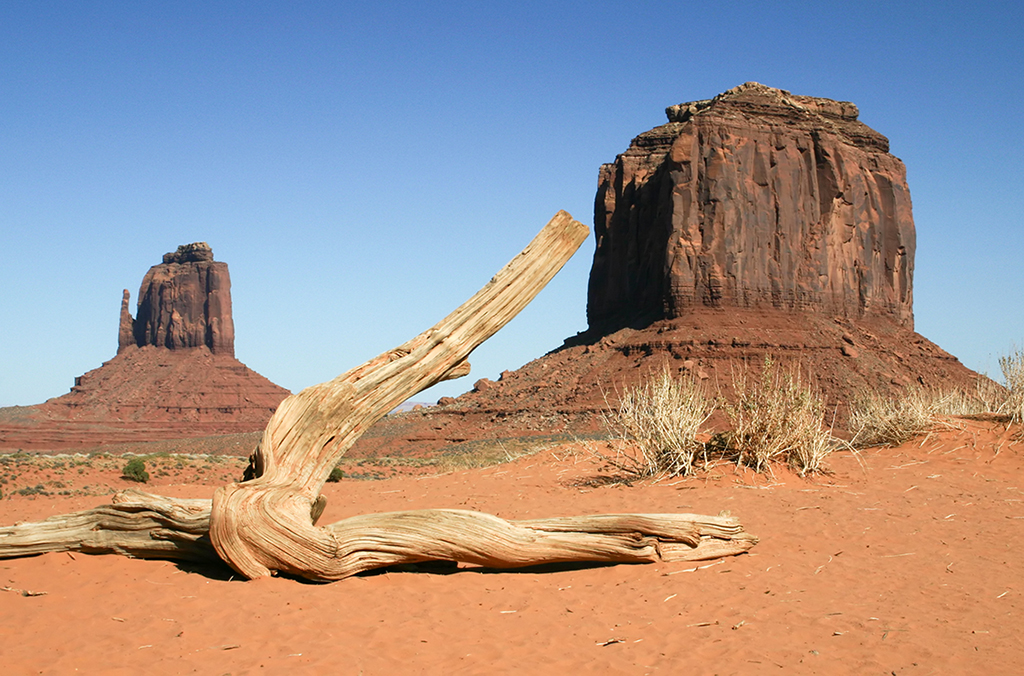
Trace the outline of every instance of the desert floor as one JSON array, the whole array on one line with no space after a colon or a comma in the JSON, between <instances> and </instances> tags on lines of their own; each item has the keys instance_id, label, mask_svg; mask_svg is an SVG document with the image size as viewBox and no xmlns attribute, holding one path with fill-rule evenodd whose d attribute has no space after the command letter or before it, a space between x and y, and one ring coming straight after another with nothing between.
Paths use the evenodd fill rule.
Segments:
<instances>
[{"instance_id":1,"label":"desert floor","mask_svg":"<svg viewBox=\"0 0 1024 676\"><path fill-rule=\"evenodd\" d=\"M732 512L762 541L747 555L696 564L582 566L509 572L463 568L447 571L389 571L319 586L280 577L249 582L232 578L230 570L181 566L168 562L63 553L0 561L0 660L4 674L486 673L677 674L1012 674L1024 665L1024 562L1024 443L1019 430L993 421L954 420L929 435L901 446L833 456L830 475L806 480L778 470L772 478L721 465L695 478L598 486L600 465L581 447L566 444L495 467L435 474L416 468L377 480L349 478L326 486L326 522L361 513L427 507L469 508L512 518L619 512ZM103 503L103 492L132 485L119 478L121 459L83 463L37 459L4 464L0 524L35 520ZM202 498L241 467L241 460L177 462L155 474L146 491Z\"/></svg>"}]
</instances>

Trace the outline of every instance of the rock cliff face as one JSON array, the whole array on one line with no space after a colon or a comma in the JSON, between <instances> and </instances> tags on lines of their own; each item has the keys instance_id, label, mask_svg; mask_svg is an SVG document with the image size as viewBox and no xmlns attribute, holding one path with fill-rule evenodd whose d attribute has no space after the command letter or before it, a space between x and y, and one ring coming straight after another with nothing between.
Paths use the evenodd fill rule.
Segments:
<instances>
[{"instance_id":1,"label":"rock cliff face","mask_svg":"<svg viewBox=\"0 0 1024 676\"><path fill-rule=\"evenodd\" d=\"M910 329L913 325L912 296L915 232L904 164L888 152L888 139L858 121L855 104L794 94L749 82L711 99L672 106L666 110L670 122L636 137L626 152L601 168L595 207L596 248L589 286L588 319L592 329L611 330L633 323L682 317L695 308L770 308L819 311L831 316L854 319L868 315L885 316Z\"/></svg>"},{"instance_id":2,"label":"rock cliff face","mask_svg":"<svg viewBox=\"0 0 1024 676\"><path fill-rule=\"evenodd\" d=\"M137 318L132 320L128 311L128 290L123 293L118 353L132 345L140 347L150 345L174 350L205 346L216 354L234 355L234 329L231 312L230 281L227 263L213 261L213 251L204 241L178 247L177 251L165 254L162 263L151 268L145 276L140 288Z\"/></svg>"}]
</instances>

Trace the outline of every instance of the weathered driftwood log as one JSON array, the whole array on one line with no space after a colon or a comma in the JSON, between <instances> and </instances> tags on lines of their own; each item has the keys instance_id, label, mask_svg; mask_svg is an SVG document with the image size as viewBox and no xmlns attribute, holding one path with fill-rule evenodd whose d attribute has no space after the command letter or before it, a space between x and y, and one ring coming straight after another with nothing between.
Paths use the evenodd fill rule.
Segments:
<instances>
[{"instance_id":1,"label":"weathered driftwood log","mask_svg":"<svg viewBox=\"0 0 1024 676\"><path fill-rule=\"evenodd\" d=\"M743 532L737 519L726 516L715 517L689 514L579 516L527 521L509 521L478 512L439 509L373 514L349 518L326 527L337 540L337 578L385 566L436 560L449 560L503 568L573 561L616 561L621 562L702 560L740 553L750 548L757 540ZM137 557L209 562L221 560L208 537L211 500L170 498L129 490L116 494L113 504L77 513L52 517L43 521L0 528L0 559L58 551L120 554Z\"/></svg>"},{"instance_id":2,"label":"weathered driftwood log","mask_svg":"<svg viewBox=\"0 0 1024 676\"><path fill-rule=\"evenodd\" d=\"M360 515L324 527L337 541L335 576L311 579L335 579L386 566L438 560L455 561L501 568L576 561L642 562L703 560L741 553L756 543L734 517L687 514L633 514L580 516L524 521L510 521L473 511L436 509ZM208 537L211 500L175 499L127 489L114 496L113 504L44 520L0 528L0 559L51 552L68 551L209 563L221 560Z\"/></svg>"},{"instance_id":3,"label":"weathered driftwood log","mask_svg":"<svg viewBox=\"0 0 1024 676\"><path fill-rule=\"evenodd\" d=\"M581 245L588 229L560 211L520 255L507 264L481 291L432 328L412 340L328 382L305 389L282 402L267 427L251 462L251 479L217 489L212 500L179 500L130 491L119 494L110 506L0 530L0 557L66 550L121 553L137 556L198 560L221 559L249 579L281 571L314 580L337 580L381 566L432 560L453 560L499 568L568 561L638 562L660 560L697 560L741 553L757 543L734 518L693 515L606 515L512 522L481 513L457 510L423 510L358 516L324 527L315 526L325 503L320 491L334 465L368 427L407 398L439 381L468 374L467 356L524 308Z\"/></svg>"}]
</instances>

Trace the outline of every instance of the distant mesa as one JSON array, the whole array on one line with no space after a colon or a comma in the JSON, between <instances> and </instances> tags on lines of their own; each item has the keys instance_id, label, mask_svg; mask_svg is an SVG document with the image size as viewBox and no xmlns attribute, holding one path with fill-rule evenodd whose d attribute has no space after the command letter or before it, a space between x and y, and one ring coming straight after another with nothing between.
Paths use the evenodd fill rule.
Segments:
<instances>
[{"instance_id":1,"label":"distant mesa","mask_svg":"<svg viewBox=\"0 0 1024 676\"><path fill-rule=\"evenodd\" d=\"M732 373L759 365L766 355L800 366L805 376L816 381L841 430L850 403L863 391L892 395L911 385L974 391L978 375L933 343L913 331L913 280L916 237L905 167L889 150L889 139L859 121L854 103L804 96L749 81L714 98L668 106L666 123L636 136L625 151L599 169L595 209L595 250L588 288L587 313L589 328L547 355L441 406L385 420L357 443L349 455L388 453L426 454L443 445L491 437L585 431L599 428L602 411L626 388L664 367L707 380L715 390L730 397Z\"/></svg>"},{"instance_id":2,"label":"distant mesa","mask_svg":"<svg viewBox=\"0 0 1024 676\"><path fill-rule=\"evenodd\" d=\"M132 441L147 441L261 431L277 406L289 393L235 359L230 277L227 263L215 261L212 249L205 241L179 246L145 274L139 291L136 317L131 315L129 290L123 291L116 357L78 378L68 394L5 417L0 411L0 449L63 449Z\"/></svg>"}]
</instances>

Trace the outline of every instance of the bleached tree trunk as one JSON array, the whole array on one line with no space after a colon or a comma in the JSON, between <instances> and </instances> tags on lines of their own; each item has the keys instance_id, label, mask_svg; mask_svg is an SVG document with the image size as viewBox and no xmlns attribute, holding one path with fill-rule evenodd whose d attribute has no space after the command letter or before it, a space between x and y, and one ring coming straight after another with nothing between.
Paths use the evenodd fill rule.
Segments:
<instances>
[{"instance_id":1,"label":"bleached tree trunk","mask_svg":"<svg viewBox=\"0 0 1024 676\"><path fill-rule=\"evenodd\" d=\"M306 389L284 400L269 422L252 460L252 479L218 488L211 502L178 500L134 492L121 493L111 506L0 530L0 557L61 550L126 553L132 555L203 560L218 557L248 579L280 571L314 580L337 580L380 566L431 560L453 560L495 567L512 567L565 561L615 561L694 560L741 553L756 542L733 517L689 515L606 515L514 522L481 513L458 510L424 510L357 516L323 528L315 525L325 505L321 490L331 470L363 432L400 403L435 383L469 373L468 355L510 320L544 287L587 237L587 228L560 211L534 240L480 291L439 323L410 341L330 381Z\"/></svg>"},{"instance_id":2,"label":"bleached tree trunk","mask_svg":"<svg viewBox=\"0 0 1024 676\"><path fill-rule=\"evenodd\" d=\"M757 543L733 517L680 514L578 516L527 521L508 521L479 512L435 509L364 515L346 519L326 527L339 543L336 569L345 573L342 577L385 566L434 560L458 561L499 568L506 568L571 561L606 561L633 562L703 560L742 553ZM127 489L114 496L113 504L36 522L0 528L0 559L63 551L108 554L209 563L221 560L208 537L211 500L169 498Z\"/></svg>"}]
</instances>

